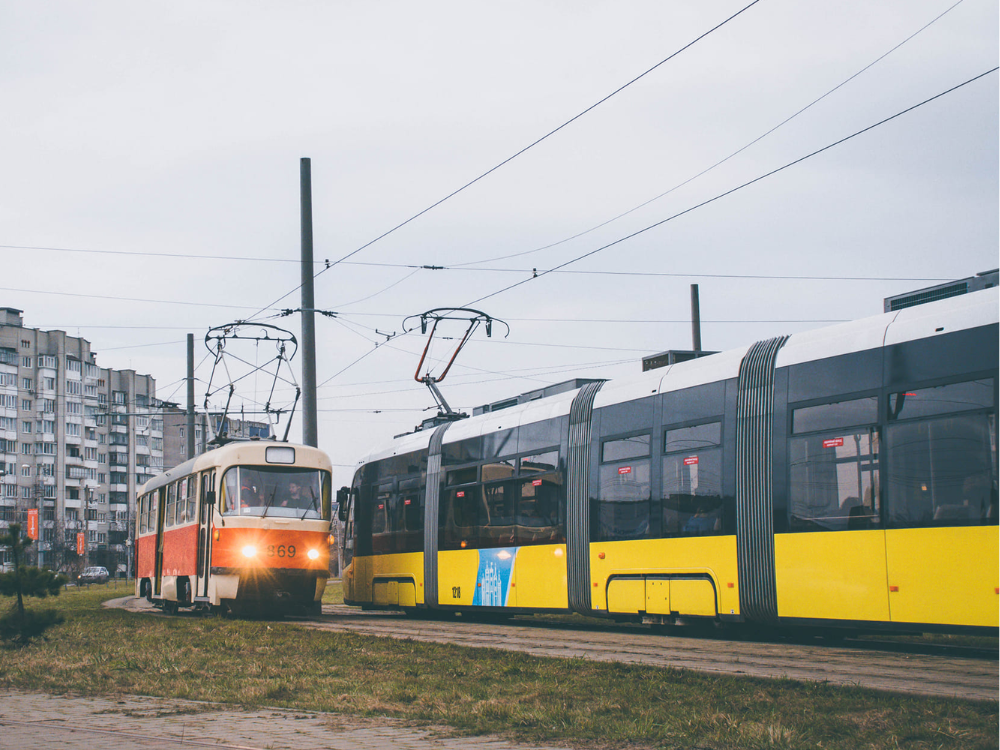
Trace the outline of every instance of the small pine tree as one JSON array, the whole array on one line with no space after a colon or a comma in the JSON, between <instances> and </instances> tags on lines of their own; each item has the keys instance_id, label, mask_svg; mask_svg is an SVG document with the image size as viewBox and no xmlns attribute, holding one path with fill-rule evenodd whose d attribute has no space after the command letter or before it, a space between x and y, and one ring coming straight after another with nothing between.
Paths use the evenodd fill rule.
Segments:
<instances>
[{"instance_id":1,"label":"small pine tree","mask_svg":"<svg viewBox=\"0 0 1000 750\"><path fill-rule=\"evenodd\" d=\"M32 637L41 633L47 627L62 620L56 613L50 611L36 615L25 610L23 599L26 596L44 598L50 595L59 595L63 586L68 580L66 576L55 574L51 571L22 565L21 561L25 558L25 552L31 544L31 539L22 538L20 524L11 524L6 533L0 535L0 546L7 546L12 550L14 568L12 572L0 574L0 596L17 596L16 623L9 615L0 619L0 638L7 640L18 640L25 644Z\"/></svg>"}]
</instances>

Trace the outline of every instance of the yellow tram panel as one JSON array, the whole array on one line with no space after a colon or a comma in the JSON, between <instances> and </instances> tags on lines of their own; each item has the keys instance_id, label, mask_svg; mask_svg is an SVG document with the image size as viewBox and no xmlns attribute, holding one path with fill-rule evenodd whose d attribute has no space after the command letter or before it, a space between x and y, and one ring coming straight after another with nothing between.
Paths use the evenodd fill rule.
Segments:
<instances>
[{"instance_id":1,"label":"yellow tram panel","mask_svg":"<svg viewBox=\"0 0 1000 750\"><path fill-rule=\"evenodd\" d=\"M1000 597L1000 581L998 577L998 526L895 529L886 531L889 595L892 622L998 627L998 601Z\"/></svg>"},{"instance_id":2,"label":"yellow tram panel","mask_svg":"<svg viewBox=\"0 0 1000 750\"><path fill-rule=\"evenodd\" d=\"M775 574L779 617L884 622L890 619L886 572L886 543L884 530L844 531L776 534L774 538Z\"/></svg>"},{"instance_id":3,"label":"yellow tram panel","mask_svg":"<svg viewBox=\"0 0 1000 750\"><path fill-rule=\"evenodd\" d=\"M566 545L541 545L518 547L514 568L514 585L511 590L511 596L516 596L515 600L518 607L568 609L568 592L566 554ZM508 606L514 606L509 599Z\"/></svg>"},{"instance_id":4,"label":"yellow tram panel","mask_svg":"<svg viewBox=\"0 0 1000 750\"><path fill-rule=\"evenodd\" d=\"M592 605L594 609L633 614L655 608L654 614L705 615L711 608L711 614L736 615L740 614L736 541L735 536L713 536L591 543L590 548Z\"/></svg>"},{"instance_id":5,"label":"yellow tram panel","mask_svg":"<svg viewBox=\"0 0 1000 750\"><path fill-rule=\"evenodd\" d=\"M479 566L479 549L438 551L438 603L445 606L472 606L475 593Z\"/></svg>"}]
</instances>

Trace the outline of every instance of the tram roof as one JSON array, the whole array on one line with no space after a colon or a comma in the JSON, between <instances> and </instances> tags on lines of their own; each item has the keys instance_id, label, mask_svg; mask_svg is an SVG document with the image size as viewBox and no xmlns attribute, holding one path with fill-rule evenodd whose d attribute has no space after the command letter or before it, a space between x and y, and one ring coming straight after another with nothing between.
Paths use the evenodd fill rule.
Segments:
<instances>
[{"instance_id":1,"label":"tram roof","mask_svg":"<svg viewBox=\"0 0 1000 750\"><path fill-rule=\"evenodd\" d=\"M1000 304L997 287L852 321L828 326L791 335L778 354L776 368L808 362L997 323L1000 316ZM666 366L634 376L606 382L595 396L594 409L635 400L648 396L738 377L740 362L751 347L747 346ZM567 415L579 388L452 423L443 439L447 443ZM401 436L362 459L359 464L421 450L428 446L433 430L424 430Z\"/></svg>"},{"instance_id":2,"label":"tram roof","mask_svg":"<svg viewBox=\"0 0 1000 750\"><path fill-rule=\"evenodd\" d=\"M273 440L233 441L208 451L184 462L152 478L139 489L140 495L166 485L182 477L208 469L228 466L236 464L251 465L295 466L305 464L329 471L333 470L329 457L320 449L305 445L281 442ZM286 447L295 449L295 464L267 461L267 448Z\"/></svg>"}]
</instances>

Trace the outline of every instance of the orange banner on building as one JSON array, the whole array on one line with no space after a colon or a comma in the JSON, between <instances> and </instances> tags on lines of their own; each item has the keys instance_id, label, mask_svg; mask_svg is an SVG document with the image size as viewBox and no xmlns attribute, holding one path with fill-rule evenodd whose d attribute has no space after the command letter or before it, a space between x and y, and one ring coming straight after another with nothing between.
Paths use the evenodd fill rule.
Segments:
<instances>
[{"instance_id":1,"label":"orange banner on building","mask_svg":"<svg viewBox=\"0 0 1000 750\"><path fill-rule=\"evenodd\" d=\"M77 554L82 556L85 552L85 535L82 531L77 534Z\"/></svg>"},{"instance_id":2,"label":"orange banner on building","mask_svg":"<svg viewBox=\"0 0 1000 750\"><path fill-rule=\"evenodd\" d=\"M27 511L27 537L33 540L38 540L39 536L38 527L38 509L31 509Z\"/></svg>"}]
</instances>

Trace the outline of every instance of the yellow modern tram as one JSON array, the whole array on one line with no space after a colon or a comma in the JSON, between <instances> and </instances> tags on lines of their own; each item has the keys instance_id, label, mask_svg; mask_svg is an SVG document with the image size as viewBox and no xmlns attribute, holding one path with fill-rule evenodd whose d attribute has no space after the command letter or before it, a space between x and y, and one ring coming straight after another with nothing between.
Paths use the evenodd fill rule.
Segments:
<instances>
[{"instance_id":1,"label":"yellow modern tram","mask_svg":"<svg viewBox=\"0 0 1000 750\"><path fill-rule=\"evenodd\" d=\"M991 289L672 365L627 381L571 383L562 393L398 437L362 462L340 512L348 523L345 547L345 601L360 606L495 614L563 612L664 623L697 618L768 625L912 631L997 632L999 591L997 511L998 295Z\"/></svg>"}]
</instances>

